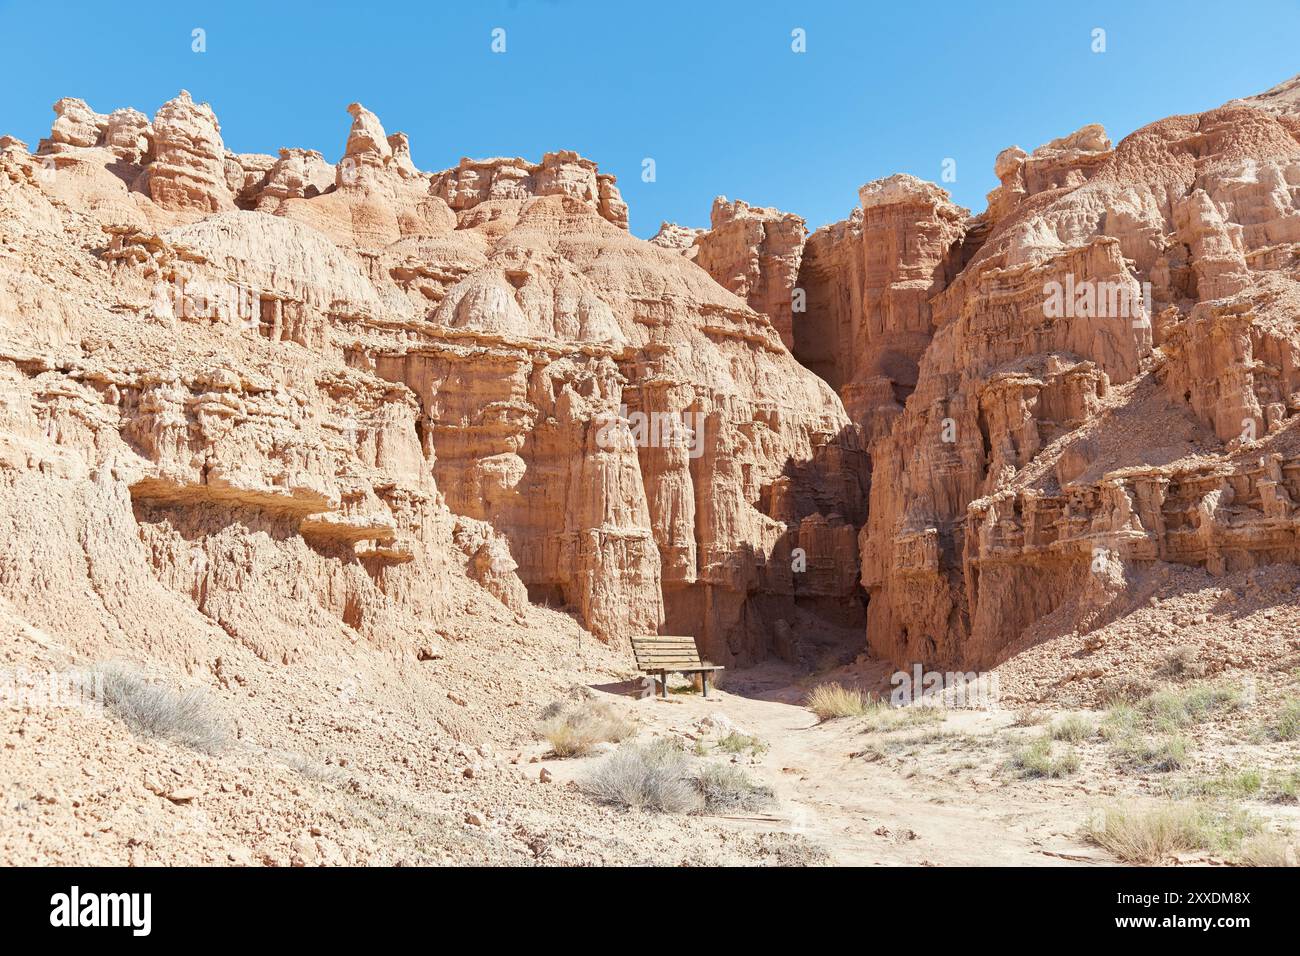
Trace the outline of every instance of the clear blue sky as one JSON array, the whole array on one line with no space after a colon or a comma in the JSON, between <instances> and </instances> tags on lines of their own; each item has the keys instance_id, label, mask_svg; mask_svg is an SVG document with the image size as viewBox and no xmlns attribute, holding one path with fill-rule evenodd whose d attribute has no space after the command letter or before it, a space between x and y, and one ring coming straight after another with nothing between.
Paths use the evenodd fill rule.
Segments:
<instances>
[{"instance_id":1,"label":"clear blue sky","mask_svg":"<svg viewBox=\"0 0 1300 956\"><path fill-rule=\"evenodd\" d=\"M1262 90L1300 71L1300 4L1295 0L1161 2L923 2L727 0L584 2L573 0L491 0L381 4L354 2L59 3L0 0L0 130L35 144L52 123L51 104L62 95L79 96L100 112L131 105L149 114L183 87L214 106L232 151L274 153L281 145L317 148L332 161L340 156L349 126L345 105L358 99L380 116L388 131L407 131L417 166L430 171L454 165L461 156L519 155L534 159L550 149L573 148L618 176L636 234L649 237L663 219L704 226L717 193L799 213L814 227L846 216L863 182L900 171L939 181L944 157L957 160L957 181L946 185L960 204L982 210L996 153L1013 142L1029 149L1089 122L1101 122L1115 139L1165 115L1198 111ZM489 49L494 27L506 29L506 54ZM207 53L191 52L193 28L206 29ZM807 53L791 52L791 30L806 30ZM1093 27L1106 29L1107 52L1091 52ZM657 182L640 180L644 157L656 159Z\"/></svg>"}]
</instances>

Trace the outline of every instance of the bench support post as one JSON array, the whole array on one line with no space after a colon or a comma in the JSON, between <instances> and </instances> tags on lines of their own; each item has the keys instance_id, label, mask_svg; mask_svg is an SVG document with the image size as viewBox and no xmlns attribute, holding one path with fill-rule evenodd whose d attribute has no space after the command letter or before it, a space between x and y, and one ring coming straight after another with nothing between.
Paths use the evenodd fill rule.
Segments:
<instances>
[{"instance_id":1,"label":"bench support post","mask_svg":"<svg viewBox=\"0 0 1300 956\"><path fill-rule=\"evenodd\" d=\"M702 693L703 698L708 699L708 689L709 671L701 671Z\"/></svg>"},{"instance_id":2,"label":"bench support post","mask_svg":"<svg viewBox=\"0 0 1300 956\"><path fill-rule=\"evenodd\" d=\"M663 699L667 699L668 695L666 671L660 671L661 693Z\"/></svg>"}]
</instances>

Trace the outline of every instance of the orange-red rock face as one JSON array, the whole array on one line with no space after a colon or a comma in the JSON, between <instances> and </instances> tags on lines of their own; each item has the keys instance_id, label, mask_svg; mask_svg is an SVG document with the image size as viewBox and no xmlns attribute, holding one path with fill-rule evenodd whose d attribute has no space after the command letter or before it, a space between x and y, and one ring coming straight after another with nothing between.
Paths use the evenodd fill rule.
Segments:
<instances>
[{"instance_id":1,"label":"orange-red rock face","mask_svg":"<svg viewBox=\"0 0 1300 956\"><path fill-rule=\"evenodd\" d=\"M929 300L936 331L921 360L915 389L887 435L873 444L871 514L861 536L863 583L871 595L868 635L872 649L894 660L986 666L995 662L1029 625L1053 619L1058 630L1087 630L1154 561L1198 564L1215 573L1300 557L1294 500L1300 489L1294 420L1300 232L1300 171L1295 120L1251 107L1232 106L1197 116L1172 118L1139 130L1112 150L1098 128L1088 128L1029 154L1007 151L998 160L1002 185L991 197L981 249Z\"/></svg>"},{"instance_id":2,"label":"orange-red rock face","mask_svg":"<svg viewBox=\"0 0 1300 956\"><path fill-rule=\"evenodd\" d=\"M291 148L275 156L226 154L212 110L182 94L150 121L130 111L101 116L79 101L61 101L50 140L36 156L10 138L0 148L0 221L12 243L0 256L0 282L13 306L3 317L0 363L7 385L3 505L20 554L0 569L0 588L36 623L74 627L88 645L129 641L133 617L185 637L215 626L268 658L289 659L326 630L399 646L427 644L448 621L490 606L517 612L528 600L570 607L584 626L608 641L662 629L699 635L705 654L724 664L799 649L790 633L820 621L862 626L854 535L866 508L859 447L835 393L793 359L771 322L679 253L632 237L614 179L570 151L549 152L538 164L516 159L469 160L435 175L414 168L407 141L358 103L340 162ZM13 516L20 502L53 529L37 542L38 523Z\"/></svg>"},{"instance_id":3,"label":"orange-red rock face","mask_svg":"<svg viewBox=\"0 0 1300 956\"><path fill-rule=\"evenodd\" d=\"M429 644L464 616L517 613L529 601L565 606L606 641L645 631L695 634L718 663L750 662L773 652L801 659L819 629L862 628L873 651L899 663L990 665L1026 634L1065 633L1102 623L1159 561L1198 565L1216 574L1299 557L1296 502L1300 500L1300 124L1292 85L1206 113L1159 121L1112 145L1094 125L1032 151L1004 150L987 211L973 218L933 185L902 175L867 184L851 217L806 236L800 217L739 203L718 202L708 231L667 226L649 243L631 236L615 180L575 153L466 161L436 174L415 168L407 140L358 103L339 162L305 149L238 156L225 151L215 115L184 93L149 118L61 99L51 133L34 154L9 136L0 147L0 519L13 546L0 556L0 596L31 622L74 635L79 648L166 647L185 657L218 632L273 660L293 660L321 633L401 647Z\"/></svg>"},{"instance_id":4,"label":"orange-red rock face","mask_svg":"<svg viewBox=\"0 0 1300 956\"><path fill-rule=\"evenodd\" d=\"M800 217L769 208L751 207L743 201L728 202L725 197L718 197L712 206L710 230L701 232L695 242L695 261L721 285L744 300L756 311L769 317L787 349L793 348L793 292L798 275L806 234L804 222Z\"/></svg>"},{"instance_id":5,"label":"orange-red rock face","mask_svg":"<svg viewBox=\"0 0 1300 956\"><path fill-rule=\"evenodd\" d=\"M943 190L910 176L898 175L863 186L859 206L847 220L817 230L808 239L796 285L806 294L806 311L795 315L793 334L795 356L836 388L849 415L869 443L884 435L917 382L917 366L935 331L929 301L955 273L967 224L966 212L952 204Z\"/></svg>"}]
</instances>

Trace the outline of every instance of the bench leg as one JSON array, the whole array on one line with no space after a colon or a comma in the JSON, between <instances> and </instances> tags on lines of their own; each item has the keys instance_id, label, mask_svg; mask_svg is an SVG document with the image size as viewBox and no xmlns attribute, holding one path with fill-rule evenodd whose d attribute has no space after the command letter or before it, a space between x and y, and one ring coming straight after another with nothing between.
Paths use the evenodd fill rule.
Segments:
<instances>
[{"instance_id":1,"label":"bench leg","mask_svg":"<svg viewBox=\"0 0 1300 956\"><path fill-rule=\"evenodd\" d=\"M661 689L661 694L663 699L668 699L668 693L666 677L666 671L660 671Z\"/></svg>"},{"instance_id":2,"label":"bench leg","mask_svg":"<svg viewBox=\"0 0 1300 956\"><path fill-rule=\"evenodd\" d=\"M708 696L708 685L709 675L707 671L701 672L702 690L702 695L706 700Z\"/></svg>"}]
</instances>

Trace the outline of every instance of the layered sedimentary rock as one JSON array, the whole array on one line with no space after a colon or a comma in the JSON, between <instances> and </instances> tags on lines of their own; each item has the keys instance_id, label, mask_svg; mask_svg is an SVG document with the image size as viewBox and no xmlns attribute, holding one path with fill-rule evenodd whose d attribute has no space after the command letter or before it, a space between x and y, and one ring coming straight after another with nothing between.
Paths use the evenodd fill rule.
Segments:
<instances>
[{"instance_id":1,"label":"layered sedimentary rock","mask_svg":"<svg viewBox=\"0 0 1300 956\"><path fill-rule=\"evenodd\" d=\"M689 259L694 260L698 253L696 238L707 230L691 227L685 227L673 222L664 221L655 235L648 240L652 244L679 251Z\"/></svg>"},{"instance_id":2,"label":"layered sedimentary rock","mask_svg":"<svg viewBox=\"0 0 1300 956\"><path fill-rule=\"evenodd\" d=\"M740 200L730 201L721 196L715 199L711 212L709 230L700 232L695 241L695 261L721 285L744 300L756 311L768 316L788 349L793 347L794 295L806 234L804 220L796 215L765 207L752 207Z\"/></svg>"},{"instance_id":3,"label":"layered sedimentary rock","mask_svg":"<svg viewBox=\"0 0 1300 956\"><path fill-rule=\"evenodd\" d=\"M1018 146L1012 146L1000 153L995 162L994 171L1000 181L1000 186L989 194L985 218L991 226L1002 220L1027 198L1050 190L1072 188L1085 182L1110 157L1111 141L1099 124L1090 124L1066 136L1039 147L1029 154Z\"/></svg>"},{"instance_id":4,"label":"layered sedimentary rock","mask_svg":"<svg viewBox=\"0 0 1300 956\"><path fill-rule=\"evenodd\" d=\"M1084 630L1105 619L1121 594L1158 561L1196 564L1216 573L1298 558L1295 366L1300 269L1300 123L1286 111L1243 104L1151 124L1124 139L1113 151L1099 127L1089 127L1028 154L1015 149L998 156L999 186L985 215L970 224L986 231L959 273L930 291L933 338L920 360L915 389L886 435L872 445L871 516L860 537L872 649L893 660L988 666L1029 627L1053 619L1062 630Z\"/></svg>"},{"instance_id":5,"label":"layered sedimentary rock","mask_svg":"<svg viewBox=\"0 0 1300 956\"><path fill-rule=\"evenodd\" d=\"M191 209L206 213L234 208L234 201L226 178L225 151L216 117L208 104L195 104L187 92L183 90L178 97L164 105L158 112L153 122L153 153L149 173L149 192L155 203L166 209Z\"/></svg>"},{"instance_id":6,"label":"layered sedimentary rock","mask_svg":"<svg viewBox=\"0 0 1300 956\"><path fill-rule=\"evenodd\" d=\"M614 179L571 151L548 152L541 160L468 160L437 174L415 168L408 141L359 104L338 163L309 150L233 155L224 149L215 115L183 93L149 121L129 110L101 116L79 101L61 101L50 139L35 156L11 138L0 152L0 221L5 231L0 287L5 296L0 359L5 385L3 517L15 548L0 564L0 587L33 623L75 630L83 647L197 646L215 628L270 660L293 661L318 635L333 634L409 651L430 645L454 618L492 606L516 614L531 600L570 608L587 628L608 641L655 630L698 634L704 653L725 664L782 651L797 620L863 625L853 529L866 518L861 451L836 395L792 358L770 321L678 253L632 237Z\"/></svg>"},{"instance_id":7,"label":"layered sedimentary rock","mask_svg":"<svg viewBox=\"0 0 1300 956\"><path fill-rule=\"evenodd\" d=\"M967 212L951 203L945 190L911 176L897 175L862 186L859 206L848 219L815 231L807 240L796 285L806 294L806 311L795 315L793 334L795 356L838 390L849 415L869 443L884 435L917 383L917 368L936 328L929 301L961 267L962 243L969 225Z\"/></svg>"},{"instance_id":8,"label":"layered sedimentary rock","mask_svg":"<svg viewBox=\"0 0 1300 956\"><path fill-rule=\"evenodd\" d=\"M734 665L777 653L799 660L805 636L821 628L862 627L874 652L902 664L987 666L1024 636L1088 629L1115 613L1140 578L1163 561L1201 566L1214 575L1300 558L1300 334L1300 123L1292 84L1203 114L1165 119L1112 144L1092 125L1032 151L1004 150L987 210L972 218L936 186L902 175L864 185L853 214L806 237L799 216L719 202L709 231L667 226L649 243L631 236L615 180L575 153L464 161L439 173L418 170L408 140L358 103L338 162L310 149L232 155L211 110L182 93L153 116L60 100L51 134L35 151L0 136L0 524L12 546L0 556L0 593L28 622L74 637L79 652L156 647L195 663L214 638L241 642L269 661L296 661L323 635L422 654L469 615L520 614L530 601L564 607L606 641L645 631L696 634L705 655Z\"/></svg>"}]
</instances>

